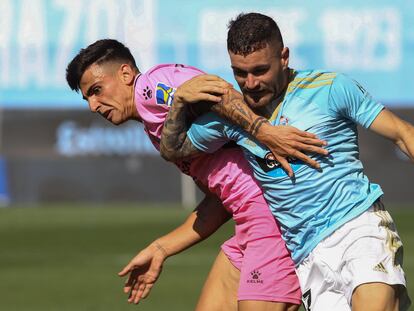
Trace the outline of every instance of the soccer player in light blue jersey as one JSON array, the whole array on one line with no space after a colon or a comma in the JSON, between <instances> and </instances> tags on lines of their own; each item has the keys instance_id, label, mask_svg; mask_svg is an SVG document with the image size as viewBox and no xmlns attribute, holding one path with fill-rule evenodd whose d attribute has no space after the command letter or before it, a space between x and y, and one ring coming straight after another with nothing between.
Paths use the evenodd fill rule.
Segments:
<instances>
[{"instance_id":1,"label":"soccer player in light blue jersey","mask_svg":"<svg viewBox=\"0 0 414 311\"><path fill-rule=\"evenodd\" d=\"M274 21L265 15L252 13L239 15L230 25L228 36L228 48L235 78L241 88L243 96L230 89L221 102L245 113L246 118L239 121L242 127L263 123L265 118L276 126L293 126L313 133L328 143L329 157L313 156L321 165L320 170L314 170L299 160L291 159L291 172L286 173L269 150L251 137L238 126L230 123L212 113L204 114L192 124L185 136L178 129L174 135L175 141L163 151L166 158L174 158L174 152L182 157L194 153L195 149L204 152L214 152L232 139L243 147L246 157L254 170L254 175L261 184L272 212L280 224L283 236L295 262L303 293L303 303L307 310L373 310L407 310L410 304L407 294L405 277L402 267L402 244L392 219L379 199L383 193L379 185L370 182L359 159L357 135L357 123L393 141L408 156L414 161L414 127L393 114L373 99L363 87L343 74L316 70L298 71L289 68L289 50L284 45L279 29ZM186 111L188 104L208 99L216 95L214 85L209 85L205 76L200 76L178 88L170 114L172 119L177 110ZM171 137L162 137L165 142L172 141Z\"/></svg>"}]
</instances>

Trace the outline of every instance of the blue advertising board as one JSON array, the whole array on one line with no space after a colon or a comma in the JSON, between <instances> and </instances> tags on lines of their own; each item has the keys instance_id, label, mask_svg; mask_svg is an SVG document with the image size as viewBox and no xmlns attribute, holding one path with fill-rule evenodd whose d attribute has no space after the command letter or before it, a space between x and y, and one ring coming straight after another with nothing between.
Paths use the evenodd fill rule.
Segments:
<instances>
[{"instance_id":1,"label":"blue advertising board","mask_svg":"<svg viewBox=\"0 0 414 311\"><path fill-rule=\"evenodd\" d=\"M79 49L101 38L116 38L130 47L141 70L145 71L157 63L185 63L198 67L207 72L217 74L234 83L226 50L227 22L241 12L258 11L274 17L281 29L287 46L291 49L291 66L298 69L320 68L347 73L366 87L374 97L389 106L400 107L414 106L414 79L410 76L414 69L414 2L401 0L391 1L382 0L364 1L351 0L345 2L337 0L299 1L264 0L260 1L231 0L225 1L216 0L202 1L178 0L0 0L0 107L7 108L72 108L86 107L79 95L70 91L65 82L65 67Z\"/></svg>"}]
</instances>

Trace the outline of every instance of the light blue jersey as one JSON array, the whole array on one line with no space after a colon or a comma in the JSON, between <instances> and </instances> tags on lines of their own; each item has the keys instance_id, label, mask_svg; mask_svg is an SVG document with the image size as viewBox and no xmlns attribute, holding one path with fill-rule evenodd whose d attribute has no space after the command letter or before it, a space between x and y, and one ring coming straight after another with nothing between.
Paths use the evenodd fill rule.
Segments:
<instances>
[{"instance_id":1,"label":"light blue jersey","mask_svg":"<svg viewBox=\"0 0 414 311\"><path fill-rule=\"evenodd\" d=\"M245 156L254 169L254 175L261 184L272 212L280 224L283 236L296 264L300 264L318 243L336 230L340 226L364 212L383 194L379 185L371 183L363 172L363 166L359 159L357 124L368 128L383 108L381 104L377 103L359 84L342 74L317 71L292 71L293 77L288 86L286 94L278 113L269 120L275 125L290 125L314 133L320 138L328 142L329 157L313 156L321 165L322 170L318 171L298 161L291 162L295 175L295 179L290 179L276 161L267 159L270 154L267 148L256 143L246 132L211 113L202 116L195 121L188 133L189 138L198 149L207 152L214 152L229 140L234 140L245 149Z\"/></svg>"}]
</instances>

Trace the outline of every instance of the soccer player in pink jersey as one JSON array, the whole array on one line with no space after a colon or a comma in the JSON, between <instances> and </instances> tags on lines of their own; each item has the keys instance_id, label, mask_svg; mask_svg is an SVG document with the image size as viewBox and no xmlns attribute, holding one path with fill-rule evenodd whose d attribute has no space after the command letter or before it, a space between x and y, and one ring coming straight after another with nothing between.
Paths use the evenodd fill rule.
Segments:
<instances>
[{"instance_id":1,"label":"soccer player in pink jersey","mask_svg":"<svg viewBox=\"0 0 414 311\"><path fill-rule=\"evenodd\" d=\"M190 175L207 192L204 199L182 225L170 233L156 240L143 250L120 272L121 276L129 276L124 288L125 292L130 294L129 301L137 303L148 294L160 274L163 262L169 257L185 249L207 237L228 219L228 213L232 214L236 224L235 236L224 243L205 284L196 310L297 310L301 298L299 286L289 254L281 238L279 229L266 204L259 187L251 175L251 171L240 151L234 148L220 150L212 155L204 155L176 164L183 172ZM135 120L143 123L145 130L155 147L159 149L160 137L164 122L174 98L174 92L179 85L202 72L195 68L181 65L160 65L143 74L139 72L134 60L128 49L116 40L99 40L85 49L81 50L67 67L67 80L72 90L81 91L84 99L88 101L90 110L100 114L112 123L117 125L129 120ZM291 129L298 138L303 151L318 149L323 143L311 134ZM287 147L280 152L279 156L291 155L293 149L297 153L289 135L290 140L285 142L282 137L280 144ZM228 85L225 81L214 79L218 94L224 94ZM249 131L259 139L266 140L261 134L260 125ZM317 165L308 158L308 164Z\"/></svg>"}]
</instances>

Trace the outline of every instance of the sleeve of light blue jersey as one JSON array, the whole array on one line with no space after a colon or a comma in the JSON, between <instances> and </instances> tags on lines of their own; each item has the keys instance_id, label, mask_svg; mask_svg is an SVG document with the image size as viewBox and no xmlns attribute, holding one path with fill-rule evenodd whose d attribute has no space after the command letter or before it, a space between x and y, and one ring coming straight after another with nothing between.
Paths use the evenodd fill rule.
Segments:
<instances>
[{"instance_id":1,"label":"sleeve of light blue jersey","mask_svg":"<svg viewBox=\"0 0 414 311\"><path fill-rule=\"evenodd\" d=\"M340 116L345 117L357 123L366 128L368 128L382 110L384 106L373 99L371 95L357 82L343 74L339 74L334 80L330 92L329 103L331 111Z\"/></svg>"},{"instance_id":2,"label":"sleeve of light blue jersey","mask_svg":"<svg viewBox=\"0 0 414 311\"><path fill-rule=\"evenodd\" d=\"M260 157L264 157L269 152L267 148L255 142L251 136L239 127L221 118L215 114L210 112L199 117L194 121L187 133L188 137L194 146L201 151L208 153L212 153L216 151L229 141L234 141L242 147L247 149L254 154Z\"/></svg>"}]
</instances>

